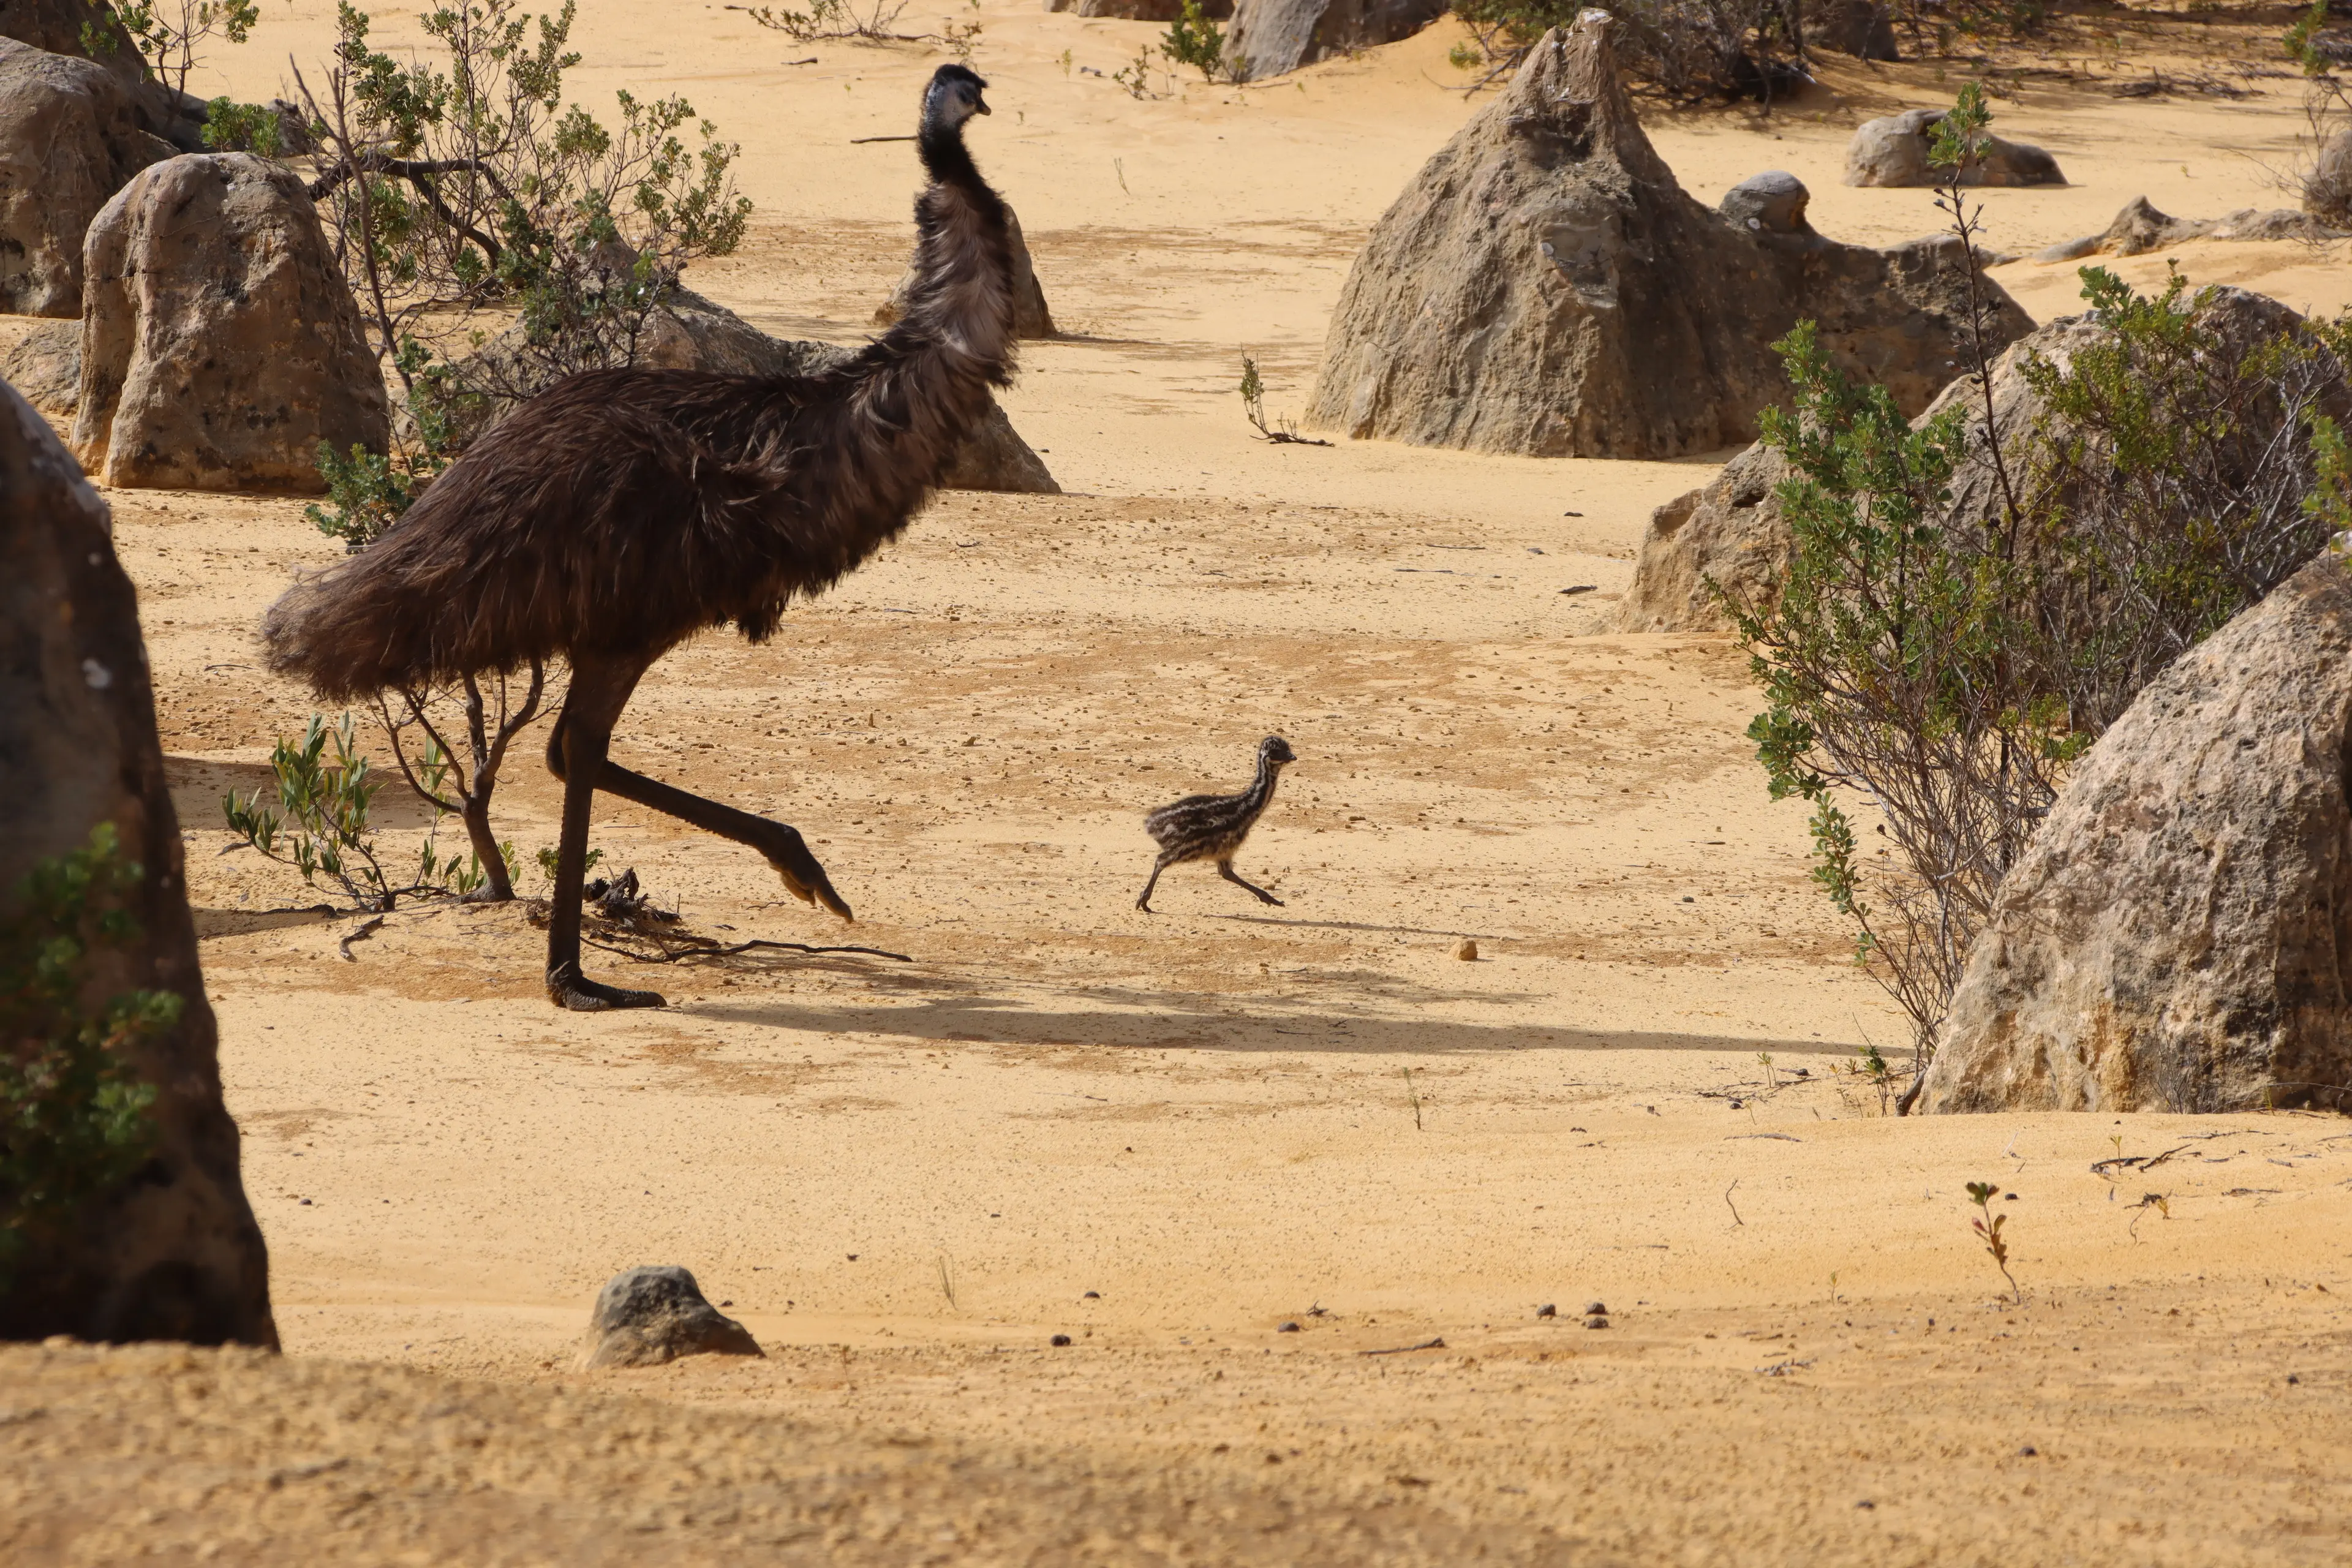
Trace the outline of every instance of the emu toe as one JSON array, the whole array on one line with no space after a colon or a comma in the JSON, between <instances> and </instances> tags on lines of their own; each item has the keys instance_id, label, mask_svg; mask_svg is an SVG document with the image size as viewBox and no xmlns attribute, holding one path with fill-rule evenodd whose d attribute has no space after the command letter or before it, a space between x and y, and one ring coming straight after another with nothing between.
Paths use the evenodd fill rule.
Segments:
<instances>
[{"instance_id":1,"label":"emu toe","mask_svg":"<svg viewBox=\"0 0 2352 1568\"><path fill-rule=\"evenodd\" d=\"M788 890L805 903L819 904L844 920L854 922L854 912L834 888L824 869L809 850L799 832L783 826L774 842L762 848L766 858L783 881Z\"/></svg>"}]
</instances>

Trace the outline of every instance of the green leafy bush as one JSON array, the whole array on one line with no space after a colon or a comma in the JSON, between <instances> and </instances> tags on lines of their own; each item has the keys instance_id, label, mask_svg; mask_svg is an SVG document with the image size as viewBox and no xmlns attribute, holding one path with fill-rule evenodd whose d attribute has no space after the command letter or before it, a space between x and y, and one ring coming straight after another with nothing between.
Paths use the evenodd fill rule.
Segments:
<instances>
[{"instance_id":1,"label":"green leafy bush","mask_svg":"<svg viewBox=\"0 0 2352 1568\"><path fill-rule=\"evenodd\" d=\"M264 157L276 157L280 151L281 129L277 111L266 106L240 103L224 95L209 100L202 135L206 148L217 152L249 152Z\"/></svg>"},{"instance_id":2,"label":"green leafy bush","mask_svg":"<svg viewBox=\"0 0 2352 1568\"><path fill-rule=\"evenodd\" d=\"M1197 0L1184 0L1181 13L1162 38L1161 53L1171 64L1197 68L1204 81L1215 80L1223 65L1224 32L1205 14Z\"/></svg>"},{"instance_id":3,"label":"green leafy bush","mask_svg":"<svg viewBox=\"0 0 2352 1568\"><path fill-rule=\"evenodd\" d=\"M1948 998L2004 874L2025 851L2076 759L2161 668L2310 559L2348 516L2343 445L2332 414L2346 401L2352 332L2340 320L2253 336L2208 292L2189 300L2178 277L2160 296L2144 299L2099 268L2084 269L2084 292L2101 335L2062 363L2027 356L2021 373L2043 409L2018 451L2005 451L1994 409L1979 295L1972 289L1969 391L1914 428L1884 389L1846 382L1804 322L1782 342L1795 406L1763 415L1764 437L1791 467L1777 495L1791 536L1791 560L1775 603L1726 601L1769 704L1749 728L1773 797L1812 802L1813 879L1856 931L1857 956L1909 1016L1915 1047L1906 1110L1920 1085ZM1948 173L1961 166L1990 119L1980 92L1968 89L1946 121L1932 160ZM1998 482L1972 510L1953 502L1953 480L1962 460L1982 458ZM1972 261L1978 209L1948 184L1936 197ZM1862 832L1847 806L1858 801L1877 819Z\"/></svg>"},{"instance_id":4,"label":"green leafy bush","mask_svg":"<svg viewBox=\"0 0 2352 1568\"><path fill-rule=\"evenodd\" d=\"M124 1184L146 1159L152 1144L152 1087L135 1079L123 1058L127 1049L172 1029L184 1012L184 998L169 992L136 990L95 1002L88 995L95 955L136 940L138 925L121 904L142 883L142 868L121 855L112 823L100 823L83 848L37 865L21 889L21 911L0 930L0 1283L33 1240L69 1220L82 1204Z\"/></svg>"},{"instance_id":5,"label":"green leafy bush","mask_svg":"<svg viewBox=\"0 0 2352 1568\"><path fill-rule=\"evenodd\" d=\"M270 758L276 782L274 804L257 789L240 798L233 790L222 801L226 826L266 857L296 868L310 886L339 891L362 910L390 910L401 896L423 892L467 896L484 887L490 872L479 852L461 860L438 849L437 834L444 811L436 798L453 765L437 745L429 745L415 783L419 793L437 807L420 847L417 869L408 883L394 886L378 854L371 808L384 782L357 748L355 724L347 712L332 726L314 713L299 744L280 738ZM512 849L493 849L497 865L511 879Z\"/></svg>"}]
</instances>

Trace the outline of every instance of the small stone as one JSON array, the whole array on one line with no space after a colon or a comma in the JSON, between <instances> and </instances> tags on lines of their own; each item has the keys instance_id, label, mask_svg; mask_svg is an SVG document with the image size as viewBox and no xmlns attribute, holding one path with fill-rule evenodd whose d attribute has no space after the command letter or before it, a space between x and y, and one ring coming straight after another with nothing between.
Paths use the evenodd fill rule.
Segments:
<instances>
[{"instance_id":1,"label":"small stone","mask_svg":"<svg viewBox=\"0 0 2352 1568\"><path fill-rule=\"evenodd\" d=\"M1468 962L1476 962L1479 956L1477 945L1475 940L1465 939L1455 948L1454 956L1459 960Z\"/></svg>"},{"instance_id":2,"label":"small stone","mask_svg":"<svg viewBox=\"0 0 2352 1568\"><path fill-rule=\"evenodd\" d=\"M1874 1510L1875 1504L1873 1500L1857 1500L1854 1506L1858 1509L1864 1510Z\"/></svg>"},{"instance_id":3,"label":"small stone","mask_svg":"<svg viewBox=\"0 0 2352 1568\"><path fill-rule=\"evenodd\" d=\"M1536 1311L1537 1319L1555 1319L1558 1315L1558 1310L1555 1303L1546 1303L1538 1306Z\"/></svg>"},{"instance_id":4,"label":"small stone","mask_svg":"<svg viewBox=\"0 0 2352 1568\"><path fill-rule=\"evenodd\" d=\"M2018 1451L2018 1456L2029 1458L2038 1456L2038 1449L2035 1446L2029 1444L2021 1447Z\"/></svg>"},{"instance_id":5,"label":"small stone","mask_svg":"<svg viewBox=\"0 0 2352 1568\"><path fill-rule=\"evenodd\" d=\"M1587 1302L1583 1310L1586 1315L1596 1315L1606 1316L1608 1310L1603 1302L1597 1300Z\"/></svg>"},{"instance_id":6,"label":"small stone","mask_svg":"<svg viewBox=\"0 0 2352 1568\"><path fill-rule=\"evenodd\" d=\"M2299 1385L2300 1379L2298 1374L2289 1373L2284 1380L2288 1385Z\"/></svg>"},{"instance_id":7,"label":"small stone","mask_svg":"<svg viewBox=\"0 0 2352 1568\"><path fill-rule=\"evenodd\" d=\"M1085 1292L1082 1299L1088 1300L1100 1300L1099 1292L1091 1289Z\"/></svg>"},{"instance_id":8,"label":"small stone","mask_svg":"<svg viewBox=\"0 0 2352 1568\"><path fill-rule=\"evenodd\" d=\"M1301 1331L1301 1326L1297 1321L1286 1321L1278 1325L1276 1331L1282 1333L1294 1333Z\"/></svg>"},{"instance_id":9,"label":"small stone","mask_svg":"<svg viewBox=\"0 0 2352 1568\"><path fill-rule=\"evenodd\" d=\"M1605 1315L1592 1314L1585 1319L1584 1326L1590 1330L1605 1330L1611 1326L1609 1319Z\"/></svg>"},{"instance_id":10,"label":"small stone","mask_svg":"<svg viewBox=\"0 0 2352 1568\"><path fill-rule=\"evenodd\" d=\"M1049 1342L1055 1348L1070 1346L1073 1342L1071 1336L1066 1333L1058 1333L1052 1336Z\"/></svg>"},{"instance_id":11,"label":"small stone","mask_svg":"<svg viewBox=\"0 0 2352 1568\"><path fill-rule=\"evenodd\" d=\"M654 1365L698 1353L763 1356L754 1339L740 1323L723 1315L706 1300L689 1270L673 1266L631 1268L611 1278L599 1293L579 1363L580 1370Z\"/></svg>"}]
</instances>

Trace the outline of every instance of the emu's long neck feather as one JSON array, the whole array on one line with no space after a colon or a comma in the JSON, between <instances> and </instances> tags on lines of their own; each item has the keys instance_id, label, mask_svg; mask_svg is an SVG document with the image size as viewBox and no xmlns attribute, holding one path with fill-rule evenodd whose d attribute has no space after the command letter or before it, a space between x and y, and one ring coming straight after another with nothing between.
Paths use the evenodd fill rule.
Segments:
<instances>
[{"instance_id":1,"label":"emu's long neck feather","mask_svg":"<svg viewBox=\"0 0 2352 1568\"><path fill-rule=\"evenodd\" d=\"M897 535L945 474L962 444L990 414L991 388L1011 384L1015 348L1011 239L1005 205L981 176L955 131L927 122L918 141L932 182L916 202L918 240L905 315L889 331L836 371L831 410L821 426L796 425L790 486L818 526L819 538L801 541L795 563L800 592L827 583Z\"/></svg>"},{"instance_id":2,"label":"emu's long neck feather","mask_svg":"<svg viewBox=\"0 0 2352 1568\"><path fill-rule=\"evenodd\" d=\"M1257 763L1255 775L1244 797L1253 815L1262 811L1270 800L1279 777L1280 766L1262 756Z\"/></svg>"}]
</instances>

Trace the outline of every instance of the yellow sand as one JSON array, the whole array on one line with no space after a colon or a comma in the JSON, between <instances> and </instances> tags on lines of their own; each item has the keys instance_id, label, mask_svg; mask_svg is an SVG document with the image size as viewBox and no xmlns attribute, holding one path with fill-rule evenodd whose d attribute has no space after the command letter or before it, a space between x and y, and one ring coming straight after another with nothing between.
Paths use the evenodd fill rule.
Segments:
<instances>
[{"instance_id":1,"label":"yellow sand","mask_svg":"<svg viewBox=\"0 0 2352 1568\"><path fill-rule=\"evenodd\" d=\"M1650 508L1709 476L1711 464L1512 460L1388 446L1273 447L1252 438L1233 390L1243 352L1260 360L1275 413L1304 405L1331 300L1369 224L1465 115L1450 28L1269 84L1136 101L1104 78L1160 30L986 1L978 59L997 110L971 141L1024 220L1065 341L1027 346L1009 409L1070 495L952 496L762 650L713 636L661 664L624 721L621 758L803 827L861 919L847 929L788 900L750 855L617 803L600 810L594 842L712 935L873 945L915 960L773 952L654 971L598 952L591 973L668 992L664 1013L559 1016L538 991L540 936L519 909L417 909L340 955L353 918L278 911L320 897L227 839L216 809L310 705L255 671L250 628L293 567L332 555L289 500L117 492L118 542L140 583L248 1187L268 1236L289 1367L24 1352L0 1359L0 1402L60 1415L7 1426L20 1547L79 1538L93 1556L220 1541L229 1561L309 1561L331 1520L352 1562L408 1543L437 1560L577 1560L595 1529L641 1524L680 1562L755 1552L731 1455L851 1477L844 1561L1591 1561L1603 1563L2328 1563L2346 1560L2346 1123L2307 1116L1893 1119L1850 1069L1857 1046L1907 1038L1806 876L1803 806L1769 802L1742 731L1759 702L1725 640L1604 635ZM854 341L903 266L917 171L903 132L934 51L787 41L725 8L593 5L579 24L583 94L683 92L742 145L752 240L689 280L774 332ZM1990 245L2019 255L2100 228L2134 195L2185 217L2268 205L2300 125L2294 82L2257 77L2255 98L2130 100L2029 82L1998 127L2053 150L2075 185L1985 195ZM1789 111L1654 117L1659 148L1698 198L1775 166L1805 179L1823 233L1887 242L1936 226L1929 194L1843 187L1844 137L1865 115L1948 100L1957 75L1847 63ZM771 1361L585 1376L566 1371L597 1284L635 1262L684 1263L772 1349ZM1185 868L1140 914L1146 806L1240 780L1267 731L1301 754L1241 865L1284 909ZM2199 243L2182 266L2318 310L2352 303L2343 248ZM258 98L321 52L327 6L272 4L253 46L215 58L227 89ZM562 1409L669 1425L644 1464L578 1449L549 1389L459 1393L331 1357L568 1389ZM525 861L554 837L555 795L525 739L499 802ZM430 1406L483 1434L478 1476L409 1458ZM1969 1230L1969 1180L1997 1182L2022 1307ZM2074 308L2074 268L2016 262L1995 274L2041 320ZM918 1444L903 1509L858 1481L889 1434ZM251 1478L341 1455L318 1494ZM645 1415L583 1388L732 1407ZM1100 1528L1094 1547L1067 1550L1057 1494ZM381 804L405 854L422 820L394 788ZM2100 57L2189 69L2179 40ZM152 1518L118 1529L129 1474ZM2145 1173L2093 1162L2179 1151Z\"/></svg>"}]
</instances>

